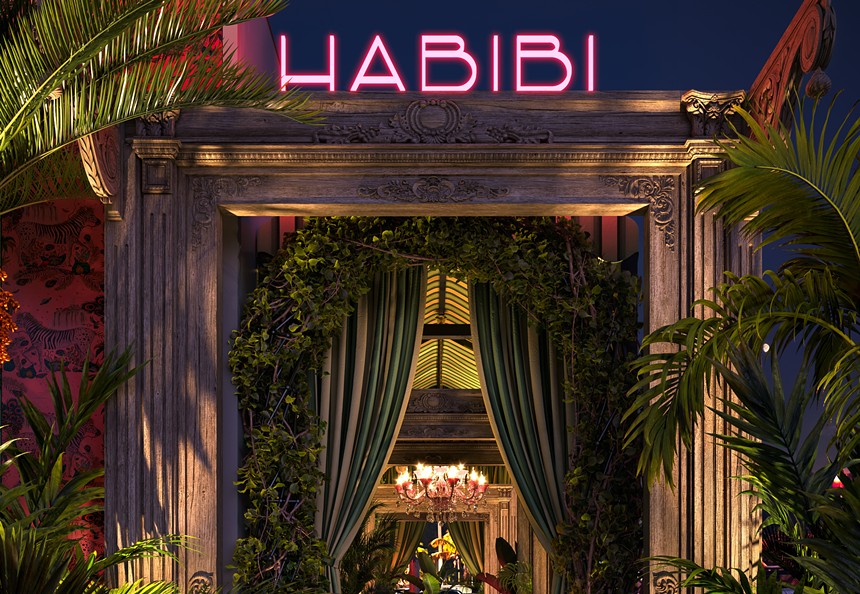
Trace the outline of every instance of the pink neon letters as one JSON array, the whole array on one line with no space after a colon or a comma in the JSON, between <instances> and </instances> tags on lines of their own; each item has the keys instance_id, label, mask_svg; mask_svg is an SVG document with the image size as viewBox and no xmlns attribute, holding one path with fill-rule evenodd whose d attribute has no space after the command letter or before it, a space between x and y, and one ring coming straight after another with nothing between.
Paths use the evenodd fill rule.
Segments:
<instances>
[{"instance_id":1,"label":"pink neon letters","mask_svg":"<svg viewBox=\"0 0 860 594\"><path fill-rule=\"evenodd\" d=\"M574 80L575 70L573 61L563 50L558 36L551 34L522 34L514 37L514 90L521 93L563 92L568 89ZM465 38L457 34L426 34L419 37L420 91L425 92L467 92L475 88L479 75L479 67L474 55L467 50ZM348 88L352 93L370 87L395 89L400 92L407 91L403 79L382 37L376 34ZM305 74L289 73L288 39L286 35L280 35L281 90L293 85L325 85L330 92L336 90L336 35L329 35L327 59L328 72ZM430 72L432 63L457 63L463 68L464 76L459 82L432 82ZM539 62L548 63L560 68L560 74L555 81L531 82L526 80L526 65ZM495 92L500 90L501 44L499 34L491 38L489 88ZM595 63L596 59L595 36L589 33L586 42L586 52L584 86L589 93L595 90ZM383 66L384 73L371 74L371 68L375 63Z\"/></svg>"}]
</instances>

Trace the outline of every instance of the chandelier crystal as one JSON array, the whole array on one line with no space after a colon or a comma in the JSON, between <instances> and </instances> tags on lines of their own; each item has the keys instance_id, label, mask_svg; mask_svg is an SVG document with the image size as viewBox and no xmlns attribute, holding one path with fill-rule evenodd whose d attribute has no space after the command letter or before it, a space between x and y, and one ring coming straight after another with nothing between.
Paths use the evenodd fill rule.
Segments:
<instances>
[{"instance_id":1,"label":"chandelier crystal","mask_svg":"<svg viewBox=\"0 0 860 594\"><path fill-rule=\"evenodd\" d=\"M426 466L419 463L411 476L408 469L401 473L395 486L399 498L398 505L402 502L406 505L407 512L416 517L424 517L427 522L446 522L453 521L477 510L479 504L482 500L489 484L482 473L478 473L473 469L469 473L463 464L456 466Z\"/></svg>"}]
</instances>

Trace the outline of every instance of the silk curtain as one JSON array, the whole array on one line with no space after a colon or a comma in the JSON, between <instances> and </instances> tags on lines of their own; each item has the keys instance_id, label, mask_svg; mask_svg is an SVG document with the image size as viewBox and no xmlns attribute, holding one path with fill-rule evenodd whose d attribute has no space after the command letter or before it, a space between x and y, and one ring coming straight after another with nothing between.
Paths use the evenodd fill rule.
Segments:
<instances>
[{"instance_id":1,"label":"silk curtain","mask_svg":"<svg viewBox=\"0 0 860 594\"><path fill-rule=\"evenodd\" d=\"M407 568L415 553L422 537L425 526L424 521L399 521L397 525L397 530L395 538L395 554L392 560L391 569Z\"/></svg>"},{"instance_id":2,"label":"silk curtain","mask_svg":"<svg viewBox=\"0 0 860 594\"><path fill-rule=\"evenodd\" d=\"M563 401L564 367L554 347L545 332L528 324L527 314L521 309L505 302L488 284L476 284L470 288L470 308L473 340L484 400L497 441L535 534L546 550L551 553L557 525L566 518L564 491L564 478L569 462L569 434L566 427L573 424L572 406ZM567 588L560 576L554 572L550 594L561 594Z\"/></svg>"},{"instance_id":3,"label":"silk curtain","mask_svg":"<svg viewBox=\"0 0 860 594\"><path fill-rule=\"evenodd\" d=\"M354 312L348 317L340 334L335 337L322 375L314 381L316 406L321 419L327 423L319 464L326 478L318 494L315 530L326 543L334 563L325 569L334 594L341 593L338 564L360 528L361 521L369 508L374 490L383 473L404 416L413 379L423 325L426 275L422 266L377 274L368 293L359 299Z\"/></svg>"},{"instance_id":4,"label":"silk curtain","mask_svg":"<svg viewBox=\"0 0 860 594\"><path fill-rule=\"evenodd\" d=\"M459 521L446 524L458 553L466 566L469 572L473 577L483 572L484 546L484 522L476 521Z\"/></svg>"}]
</instances>

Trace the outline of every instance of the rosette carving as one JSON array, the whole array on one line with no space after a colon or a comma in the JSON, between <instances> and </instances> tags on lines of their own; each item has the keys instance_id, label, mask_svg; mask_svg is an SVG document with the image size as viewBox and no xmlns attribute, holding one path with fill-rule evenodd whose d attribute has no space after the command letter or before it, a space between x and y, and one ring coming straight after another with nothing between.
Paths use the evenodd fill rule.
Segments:
<instances>
[{"instance_id":1,"label":"rosette carving","mask_svg":"<svg viewBox=\"0 0 860 594\"><path fill-rule=\"evenodd\" d=\"M654 587L653 592L656 594L679 594L680 588L677 576L668 572L662 571L660 572L655 572L653 578L653 583Z\"/></svg>"},{"instance_id":2,"label":"rosette carving","mask_svg":"<svg viewBox=\"0 0 860 594\"><path fill-rule=\"evenodd\" d=\"M616 187L628 198L635 200L649 203L651 216L656 226L664 234L664 244L670 251L674 251L677 242L675 217L675 198L676 182L674 177L670 176L601 176L601 180L608 186Z\"/></svg>"}]
</instances>

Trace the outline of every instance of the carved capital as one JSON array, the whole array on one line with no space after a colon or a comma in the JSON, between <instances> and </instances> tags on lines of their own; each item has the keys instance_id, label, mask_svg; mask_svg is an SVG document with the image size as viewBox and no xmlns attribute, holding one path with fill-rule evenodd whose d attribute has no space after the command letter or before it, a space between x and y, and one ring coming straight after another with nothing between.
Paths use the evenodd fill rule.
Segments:
<instances>
[{"instance_id":1,"label":"carved capital","mask_svg":"<svg viewBox=\"0 0 860 594\"><path fill-rule=\"evenodd\" d=\"M361 124L344 125L332 124L314 134L314 142L333 144L379 143L400 144L446 144L501 143L531 144L552 142L553 134L550 130L514 122L498 127L481 124L472 114L463 112L457 103L448 99L420 99L412 102L402 111L393 115L388 121L374 126Z\"/></svg>"},{"instance_id":2,"label":"carved capital","mask_svg":"<svg viewBox=\"0 0 860 594\"><path fill-rule=\"evenodd\" d=\"M136 135L139 137L174 137L176 132L175 126L180 114L180 110L170 110L138 118L136 122Z\"/></svg>"},{"instance_id":3,"label":"carved capital","mask_svg":"<svg viewBox=\"0 0 860 594\"><path fill-rule=\"evenodd\" d=\"M134 138L132 142L132 148L137 156L142 160L141 190L145 194L172 194L175 176L175 160L181 148L181 142L177 140L168 138Z\"/></svg>"},{"instance_id":4,"label":"carved capital","mask_svg":"<svg viewBox=\"0 0 860 594\"><path fill-rule=\"evenodd\" d=\"M791 113L784 108L792 103L797 95L803 75L827 66L831 57L836 25L831 0L805 0L753 84L749 94L752 111L759 123L776 125Z\"/></svg>"},{"instance_id":5,"label":"carved capital","mask_svg":"<svg viewBox=\"0 0 860 594\"><path fill-rule=\"evenodd\" d=\"M608 186L615 187L628 198L641 201L650 204L650 213L656 227L663 233L665 246L670 251L674 251L677 242L675 216L675 202L676 180L671 176L600 176L601 181Z\"/></svg>"},{"instance_id":6,"label":"carved capital","mask_svg":"<svg viewBox=\"0 0 860 594\"><path fill-rule=\"evenodd\" d=\"M371 198L394 202L437 203L455 203L466 202L482 199L489 199L506 196L509 192L508 188L492 187L478 181L465 179L455 180L438 176L424 176L416 178L395 180L376 186L363 186L358 188L358 196L365 198Z\"/></svg>"},{"instance_id":7,"label":"carved capital","mask_svg":"<svg viewBox=\"0 0 860 594\"><path fill-rule=\"evenodd\" d=\"M192 250L196 251L203 245L206 234L210 232L218 204L222 202L227 202L240 196L250 187L259 186L261 182L259 177L242 176L244 177L197 177L192 180Z\"/></svg>"},{"instance_id":8,"label":"carved capital","mask_svg":"<svg viewBox=\"0 0 860 594\"><path fill-rule=\"evenodd\" d=\"M744 91L739 91L728 93L708 93L694 90L690 90L683 95L681 99L683 107L691 123L691 137L712 137L725 135L731 132L729 124L731 117L736 114L736 108L742 104L746 96Z\"/></svg>"}]
</instances>

